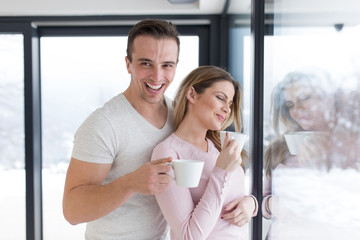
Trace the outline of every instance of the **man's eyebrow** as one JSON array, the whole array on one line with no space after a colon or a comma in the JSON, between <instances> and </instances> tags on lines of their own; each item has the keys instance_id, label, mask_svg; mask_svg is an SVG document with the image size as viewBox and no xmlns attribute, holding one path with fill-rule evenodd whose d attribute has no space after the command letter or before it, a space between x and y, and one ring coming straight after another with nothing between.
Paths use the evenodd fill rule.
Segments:
<instances>
[{"instance_id":1,"label":"man's eyebrow","mask_svg":"<svg viewBox=\"0 0 360 240\"><path fill-rule=\"evenodd\" d=\"M147 58L140 58L138 59L137 60L137 61L141 61L152 62L152 60Z\"/></svg>"},{"instance_id":2,"label":"man's eyebrow","mask_svg":"<svg viewBox=\"0 0 360 240\"><path fill-rule=\"evenodd\" d=\"M146 58L140 58L138 59L137 60L137 61L142 62L153 62L153 60ZM165 61L161 64L176 64L176 62L172 61Z\"/></svg>"},{"instance_id":3,"label":"man's eyebrow","mask_svg":"<svg viewBox=\"0 0 360 240\"><path fill-rule=\"evenodd\" d=\"M172 61L167 61L163 62L163 64L176 64L176 62Z\"/></svg>"}]
</instances>

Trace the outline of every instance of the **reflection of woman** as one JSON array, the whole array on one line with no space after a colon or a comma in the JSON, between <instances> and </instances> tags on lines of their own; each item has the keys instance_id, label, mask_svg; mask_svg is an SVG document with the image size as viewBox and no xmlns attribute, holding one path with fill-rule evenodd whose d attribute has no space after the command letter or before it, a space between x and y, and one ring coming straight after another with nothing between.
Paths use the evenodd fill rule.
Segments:
<instances>
[{"instance_id":1,"label":"reflection of woman","mask_svg":"<svg viewBox=\"0 0 360 240\"><path fill-rule=\"evenodd\" d=\"M324 74L319 75L302 72L291 72L285 76L284 80L279 83L274 89L272 96L272 121L276 136L265 150L264 156L265 176L264 183L262 208L263 216L268 219L271 217L271 175L273 170L278 167L290 167L292 168L300 166L296 156L291 156L282 133L292 131L317 130L325 131L324 128L330 124L323 123L333 121L331 108L327 107L331 104L324 105L327 94L326 91L319 87L324 82L328 81L328 76Z\"/></svg>"},{"instance_id":2,"label":"reflection of woman","mask_svg":"<svg viewBox=\"0 0 360 240\"><path fill-rule=\"evenodd\" d=\"M226 71L213 66L203 66L194 70L184 79L174 100L174 115L176 131L154 149L152 158L166 157L201 160L205 162L200 182L198 187L189 189L178 186L172 180L167 191L155 196L171 230L171 239L247 239L247 229L245 225L257 211L257 203L255 198L251 196L245 196L244 189L244 161L247 155L243 149L240 156L240 149L235 141L229 141L229 135L225 140L225 147L221 151L219 135L219 130L224 129L234 122L237 130L241 129L240 109L241 103L241 92L240 87ZM174 175L171 170L169 174ZM238 226L234 225L236 221Z\"/></svg>"},{"instance_id":3,"label":"reflection of woman","mask_svg":"<svg viewBox=\"0 0 360 240\"><path fill-rule=\"evenodd\" d=\"M329 169L333 167L348 168L356 168L356 160L359 153L359 146L360 96L358 92L353 92L345 96L344 92L339 89L335 89L334 83L331 83L330 77L326 73L318 71L306 72L299 71L290 73L286 76L284 80L277 85L273 92L272 99L273 106L272 111L273 125L277 136L269 145L266 149L264 155L266 178L264 182L264 195L262 207L264 217L270 218L271 214L271 173L275 168L282 167L306 167L313 166L322 169ZM281 133L289 131L316 131L305 142L301 147L298 156L290 156L286 143Z\"/></svg>"}]
</instances>

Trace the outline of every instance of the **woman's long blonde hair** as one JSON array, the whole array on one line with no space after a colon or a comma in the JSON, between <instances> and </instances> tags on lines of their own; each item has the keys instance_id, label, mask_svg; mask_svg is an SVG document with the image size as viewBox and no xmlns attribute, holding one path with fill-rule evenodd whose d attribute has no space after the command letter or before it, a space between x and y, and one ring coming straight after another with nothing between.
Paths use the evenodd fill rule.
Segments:
<instances>
[{"instance_id":1,"label":"woman's long blonde hair","mask_svg":"<svg viewBox=\"0 0 360 240\"><path fill-rule=\"evenodd\" d=\"M175 129L177 129L184 118L187 112L188 107L187 94L190 88L193 87L198 94L202 94L207 88L211 87L214 83L222 81L228 81L233 84L235 93L234 95L233 102L230 108L231 110L229 117L224 122L220 130L223 130L233 124L235 128L235 131L240 132L242 129L241 113L242 101L242 92L240 84L236 81L233 78L227 71L215 66L200 66L188 74L182 82L178 89L177 93L173 102L174 112L173 117ZM209 139L214 143L216 148L221 152L220 134L218 130L208 130L206 136ZM245 163L247 159L247 152L243 149L241 154L242 160L242 166L245 170Z\"/></svg>"}]
</instances>

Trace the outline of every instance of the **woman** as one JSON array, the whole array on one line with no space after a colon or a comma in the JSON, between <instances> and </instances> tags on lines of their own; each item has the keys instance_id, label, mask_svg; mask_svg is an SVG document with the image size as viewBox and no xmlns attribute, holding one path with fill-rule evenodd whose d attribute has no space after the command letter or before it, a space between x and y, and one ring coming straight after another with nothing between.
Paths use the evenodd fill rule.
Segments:
<instances>
[{"instance_id":1,"label":"woman","mask_svg":"<svg viewBox=\"0 0 360 240\"><path fill-rule=\"evenodd\" d=\"M264 181L262 208L263 216L268 219L271 218L272 210L272 192L271 179L273 171L277 171L284 168L300 168L310 167L322 170L329 170L333 168L345 169L346 168L358 168L356 164L359 153L359 111L360 103L359 93L353 92L350 94L346 94L332 82L331 77L325 72L312 70L310 71L297 71L287 74L282 82L275 87L272 97L272 116L273 124L276 136L267 147L264 154L265 170L266 175ZM304 142L300 147L298 155L291 155L286 144L283 134L298 131L311 131L313 132ZM318 201L315 197L314 202ZM292 198L297 200L296 196Z\"/></svg>"},{"instance_id":2,"label":"woman","mask_svg":"<svg viewBox=\"0 0 360 240\"><path fill-rule=\"evenodd\" d=\"M204 167L199 185L195 188L184 188L176 185L175 181L171 182L167 191L161 194L157 194L156 198L163 213L170 227L171 239L247 239L247 228L246 224L257 212L257 200L252 196L245 196L244 189L244 175L246 155L245 151L239 148L235 141L229 141L229 135L225 139L225 146L221 150L219 131L225 129L233 123L238 132L241 128L241 90L239 84L233 79L229 73L215 66L202 66L192 71L183 81L180 86L174 101L174 121L176 131L156 147L153 152L152 159L170 156L174 159L192 159L205 161ZM232 219L230 212L238 205L237 209L242 209L236 219ZM240 226L233 225L233 221L238 221ZM168 173L173 176L173 170ZM233 201L240 198L240 201Z\"/></svg>"},{"instance_id":3,"label":"woman","mask_svg":"<svg viewBox=\"0 0 360 240\"><path fill-rule=\"evenodd\" d=\"M267 147L264 154L264 158L265 176L263 193L262 210L263 216L268 219L271 217L271 177L272 171L279 167L282 168L297 168L301 166L298 157L290 154L283 135L288 132L307 131L320 131L324 132L329 131L332 126L334 126L335 116L334 86L329 75L325 72L312 70L301 70L288 73L282 81L277 84L272 93L272 121L276 136Z\"/></svg>"}]
</instances>

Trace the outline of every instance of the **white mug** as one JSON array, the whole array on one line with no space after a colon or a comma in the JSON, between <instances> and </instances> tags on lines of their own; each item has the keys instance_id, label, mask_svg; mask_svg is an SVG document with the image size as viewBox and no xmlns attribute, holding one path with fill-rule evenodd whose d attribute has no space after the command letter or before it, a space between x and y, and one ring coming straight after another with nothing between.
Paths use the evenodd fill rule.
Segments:
<instances>
[{"instance_id":1,"label":"white mug","mask_svg":"<svg viewBox=\"0 0 360 240\"><path fill-rule=\"evenodd\" d=\"M198 186L201 177L204 164L204 163L205 162L196 160L178 159L174 159L170 164L174 171L176 184L183 187L193 188Z\"/></svg>"},{"instance_id":2,"label":"white mug","mask_svg":"<svg viewBox=\"0 0 360 240\"><path fill-rule=\"evenodd\" d=\"M296 132L289 132L285 134L284 135L286 143L288 147L289 151L291 155L297 155L299 147L301 146L306 138L314 132L310 131L300 131Z\"/></svg>"},{"instance_id":3,"label":"white mug","mask_svg":"<svg viewBox=\"0 0 360 240\"><path fill-rule=\"evenodd\" d=\"M248 136L245 134L237 132L225 131L220 131L220 135L221 147L223 148L224 141L226 136L226 133L229 133L230 137L230 141L234 139L235 139L241 148L242 149L245 143L248 139Z\"/></svg>"}]
</instances>

